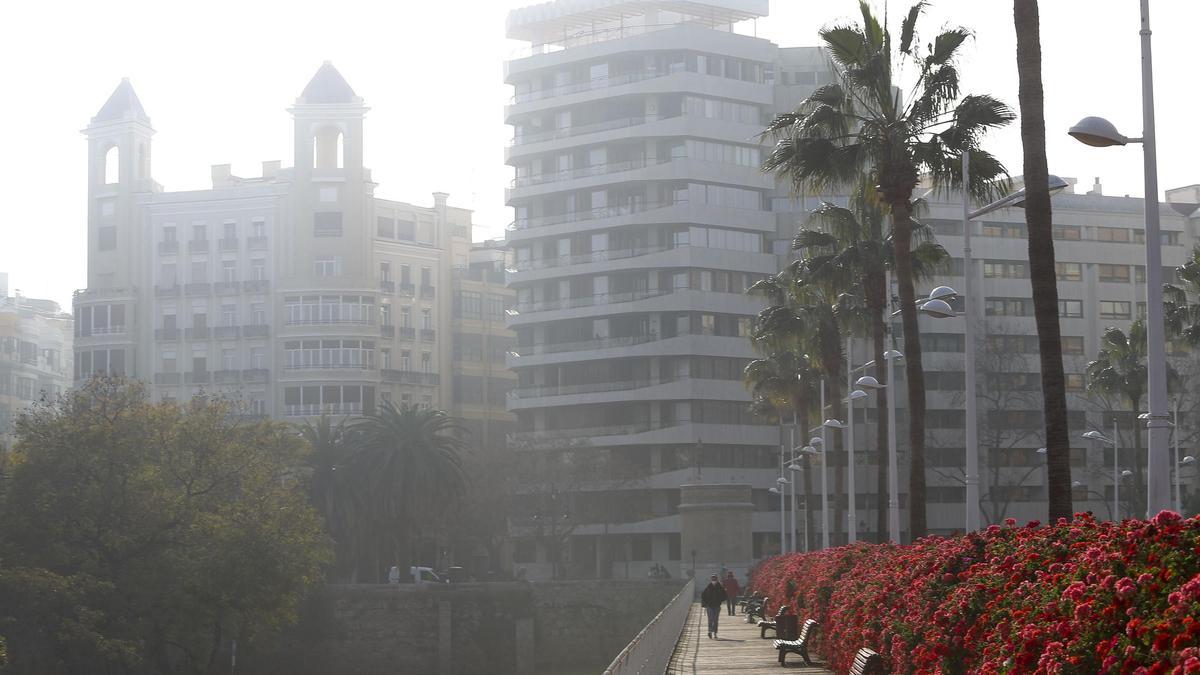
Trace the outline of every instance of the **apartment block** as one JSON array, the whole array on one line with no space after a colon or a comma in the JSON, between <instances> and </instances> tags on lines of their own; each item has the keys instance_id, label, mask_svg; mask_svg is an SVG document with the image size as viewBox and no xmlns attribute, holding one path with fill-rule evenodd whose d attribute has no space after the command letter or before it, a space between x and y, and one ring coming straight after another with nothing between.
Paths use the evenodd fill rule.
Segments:
<instances>
[{"instance_id":1,"label":"apartment block","mask_svg":"<svg viewBox=\"0 0 1200 675\"><path fill-rule=\"evenodd\" d=\"M72 356L73 322L70 314L63 312L58 303L50 300L23 297L19 291L9 294L7 273L0 273L0 449L9 447L13 440L15 417L30 405L44 398L51 399L70 387L72 378Z\"/></svg>"},{"instance_id":2,"label":"apartment block","mask_svg":"<svg viewBox=\"0 0 1200 675\"><path fill-rule=\"evenodd\" d=\"M211 189L170 192L152 179L150 119L128 80L123 80L84 131L88 144L88 287L75 294L77 381L100 371L124 374L150 383L157 399L183 401L201 392L217 392L242 398L246 414L284 419L369 413L383 400L448 407L454 399L444 375L451 372L451 291L455 265L467 269L472 212L451 206L445 193L434 193L432 207L378 198L370 170L363 165L365 103L328 61L320 67L290 109L294 131L293 162L288 168L279 161L263 162L260 177L237 177L228 165L213 165Z\"/></svg>"}]
</instances>

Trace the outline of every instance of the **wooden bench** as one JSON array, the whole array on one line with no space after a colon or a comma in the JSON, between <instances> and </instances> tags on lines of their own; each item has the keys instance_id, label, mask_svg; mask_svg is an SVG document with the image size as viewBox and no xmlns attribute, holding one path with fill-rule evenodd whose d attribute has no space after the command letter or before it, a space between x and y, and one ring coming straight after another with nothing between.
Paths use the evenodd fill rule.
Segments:
<instances>
[{"instance_id":1,"label":"wooden bench","mask_svg":"<svg viewBox=\"0 0 1200 675\"><path fill-rule=\"evenodd\" d=\"M808 643L819 626L814 619L807 619L803 624L796 640L775 640L773 646L779 652L778 659L781 666L786 666L786 654L793 653L800 655L807 666L813 665L808 654Z\"/></svg>"},{"instance_id":2,"label":"wooden bench","mask_svg":"<svg viewBox=\"0 0 1200 675\"><path fill-rule=\"evenodd\" d=\"M786 612L786 604L781 604L775 616L771 620L764 619L759 621L757 624L760 629L760 638L766 639L765 631L769 629L776 632L776 637L784 637L779 634L779 624Z\"/></svg>"},{"instance_id":3,"label":"wooden bench","mask_svg":"<svg viewBox=\"0 0 1200 675\"><path fill-rule=\"evenodd\" d=\"M849 672L849 675L883 675L884 673L882 658L879 654L868 648L864 647L857 651L852 667Z\"/></svg>"},{"instance_id":4,"label":"wooden bench","mask_svg":"<svg viewBox=\"0 0 1200 675\"><path fill-rule=\"evenodd\" d=\"M750 603L746 608L746 622L751 624L755 623L755 615L760 619L765 619L768 603L768 598L764 596L756 603Z\"/></svg>"}]
</instances>

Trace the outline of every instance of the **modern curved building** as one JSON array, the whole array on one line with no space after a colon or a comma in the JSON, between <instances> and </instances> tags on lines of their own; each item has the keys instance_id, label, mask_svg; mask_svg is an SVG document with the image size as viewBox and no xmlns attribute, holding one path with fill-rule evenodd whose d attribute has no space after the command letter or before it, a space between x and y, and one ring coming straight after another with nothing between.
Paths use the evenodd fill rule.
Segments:
<instances>
[{"instance_id":1,"label":"modern curved building","mask_svg":"<svg viewBox=\"0 0 1200 675\"><path fill-rule=\"evenodd\" d=\"M778 513L765 492L778 475L780 430L750 416L740 373L752 353L746 335L761 304L743 293L754 281L776 272L776 216L769 209L775 182L759 171L761 147L756 139L776 106L775 65L780 50L771 42L734 31L733 25L766 15L767 0L643 1L548 2L510 13L507 36L530 43L527 53L507 63L506 80L515 90L504 116L515 132L505 157L515 174L506 198L515 215L506 237L516 259L506 278L519 300L508 316L519 342L508 363L520 380L508 403L519 422L510 444L522 453L538 453L543 463L522 496L523 510L514 525L516 566L531 575L644 576L654 562L678 572L689 553L679 551L679 485L695 481L752 483L759 509L754 515L756 557L778 544Z\"/></svg>"}]
</instances>

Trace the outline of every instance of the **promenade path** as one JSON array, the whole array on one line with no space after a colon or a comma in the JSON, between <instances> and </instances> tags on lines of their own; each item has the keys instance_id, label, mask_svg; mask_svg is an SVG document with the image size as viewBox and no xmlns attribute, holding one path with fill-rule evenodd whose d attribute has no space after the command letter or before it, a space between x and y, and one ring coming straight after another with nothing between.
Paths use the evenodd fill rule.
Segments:
<instances>
[{"instance_id":1,"label":"promenade path","mask_svg":"<svg viewBox=\"0 0 1200 675\"><path fill-rule=\"evenodd\" d=\"M730 618L723 610L719 626L719 639L707 638L707 619L703 610L697 602L692 607L667 671L668 675L719 674L753 675L766 674L778 675L783 671L778 664L777 653L772 647L772 639L761 639L759 627L746 623L743 613ZM818 675L830 675L831 671L823 666L823 660L819 655L811 654L815 667L804 667L802 658L790 653L786 672Z\"/></svg>"}]
</instances>

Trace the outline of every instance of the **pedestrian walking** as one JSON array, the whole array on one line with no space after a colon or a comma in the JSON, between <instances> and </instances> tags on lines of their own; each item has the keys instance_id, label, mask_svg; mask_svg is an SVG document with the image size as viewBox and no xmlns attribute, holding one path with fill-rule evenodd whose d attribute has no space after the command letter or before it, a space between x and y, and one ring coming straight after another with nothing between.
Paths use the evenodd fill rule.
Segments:
<instances>
[{"instance_id":1,"label":"pedestrian walking","mask_svg":"<svg viewBox=\"0 0 1200 675\"><path fill-rule=\"evenodd\" d=\"M717 636L720 611L723 604L726 600L726 593L717 574L711 574L710 582L703 591L701 595L701 605L706 610L708 622L708 637L713 639Z\"/></svg>"},{"instance_id":2,"label":"pedestrian walking","mask_svg":"<svg viewBox=\"0 0 1200 675\"><path fill-rule=\"evenodd\" d=\"M741 590L740 586L732 571L727 571L723 580L722 584L726 594L726 603L729 616L736 616L736 601L740 594Z\"/></svg>"}]
</instances>

